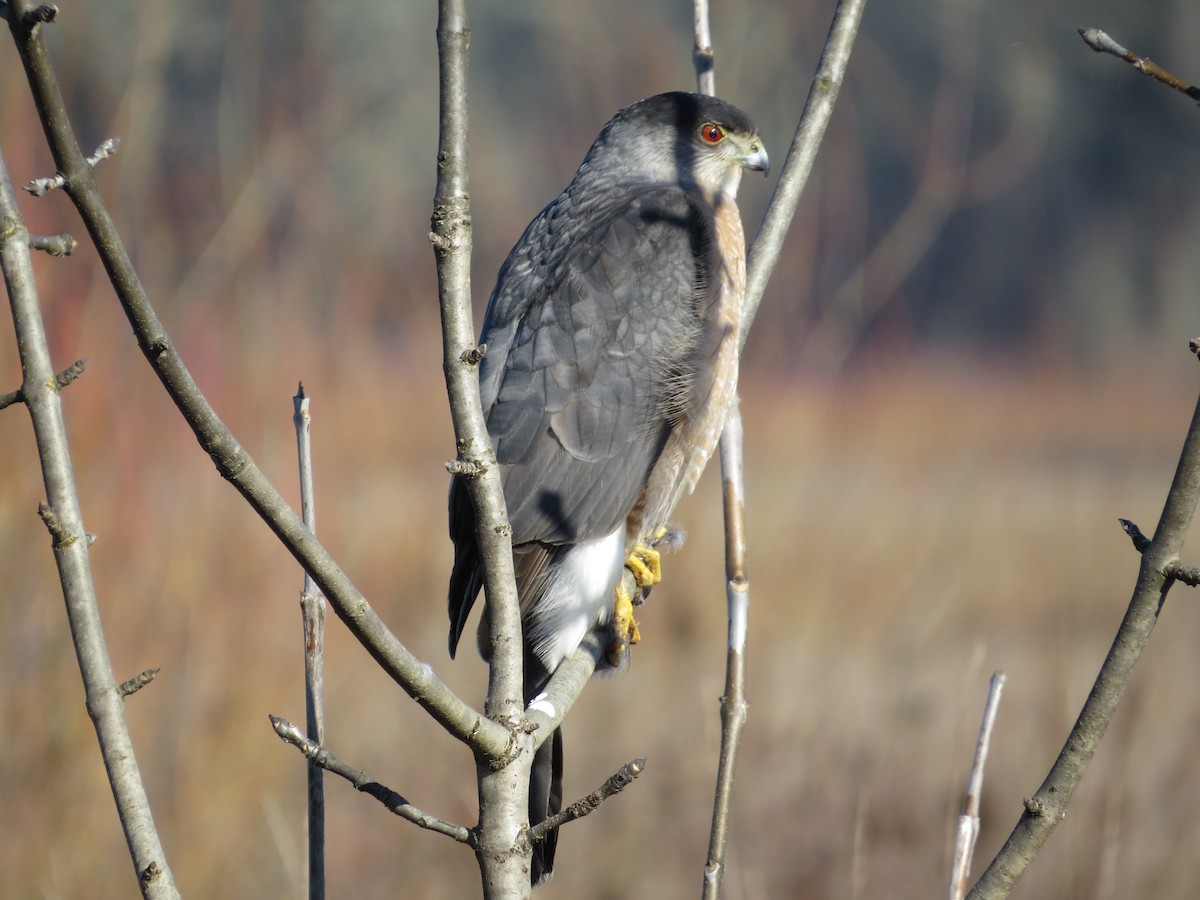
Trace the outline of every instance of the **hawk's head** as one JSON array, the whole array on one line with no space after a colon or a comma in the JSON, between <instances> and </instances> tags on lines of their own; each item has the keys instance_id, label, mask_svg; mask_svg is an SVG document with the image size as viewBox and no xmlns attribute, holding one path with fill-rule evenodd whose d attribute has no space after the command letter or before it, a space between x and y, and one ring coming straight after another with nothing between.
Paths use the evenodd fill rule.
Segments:
<instances>
[{"instance_id":1,"label":"hawk's head","mask_svg":"<svg viewBox=\"0 0 1200 900\"><path fill-rule=\"evenodd\" d=\"M732 105L717 98L684 92L658 94L619 110L606 125L585 158L580 174L593 172L621 180L679 183L699 189L711 198L721 195L735 198L743 169L767 172L770 163L757 130L747 115Z\"/></svg>"}]
</instances>

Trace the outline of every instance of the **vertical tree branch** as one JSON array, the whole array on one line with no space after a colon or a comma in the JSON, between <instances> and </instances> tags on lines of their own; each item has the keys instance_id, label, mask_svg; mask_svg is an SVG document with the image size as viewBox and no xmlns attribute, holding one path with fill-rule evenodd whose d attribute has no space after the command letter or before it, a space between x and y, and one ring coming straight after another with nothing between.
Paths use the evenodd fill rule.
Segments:
<instances>
[{"instance_id":1,"label":"vertical tree branch","mask_svg":"<svg viewBox=\"0 0 1200 900\"><path fill-rule=\"evenodd\" d=\"M712 43L708 0L693 0L693 33L694 37L693 54L693 61L697 82L697 91L701 94L716 96L714 54Z\"/></svg>"},{"instance_id":2,"label":"vertical tree branch","mask_svg":"<svg viewBox=\"0 0 1200 900\"><path fill-rule=\"evenodd\" d=\"M431 237L436 256L444 352L443 365L458 451L458 471L464 479L476 512L477 543L484 566L484 589L488 611L490 662L486 715L511 729L511 754L500 766L482 758L477 764L480 815L475 846L486 898L525 897L529 892L528 789L535 742L524 717L522 636L512 557L511 532L494 452L482 412L478 381L478 364L487 348L476 348L471 310L470 285L471 224L468 179L467 79L470 36L465 0L440 0L437 31L440 77L438 172Z\"/></svg>"},{"instance_id":3,"label":"vertical tree branch","mask_svg":"<svg viewBox=\"0 0 1200 900\"><path fill-rule=\"evenodd\" d=\"M720 894L736 755L747 711L745 695L745 645L750 597L746 563L743 433L739 404L735 401L727 419L720 443L726 542L726 586L729 632L725 688L721 704L722 736L708 856L705 868L703 895L707 900L716 900ZM834 107L866 0L840 0L793 140L759 232L749 251L740 340L743 349L771 274L779 258L781 248ZM699 92L715 94L715 70L707 0L694 0L694 44L693 59Z\"/></svg>"},{"instance_id":4,"label":"vertical tree branch","mask_svg":"<svg viewBox=\"0 0 1200 900\"><path fill-rule=\"evenodd\" d=\"M966 890L974 851L980 828L980 811L982 795L983 778L991 737L1006 676L1003 671L996 671L991 678L966 792L957 830L950 885L948 894L949 900L962 900Z\"/></svg>"},{"instance_id":5,"label":"vertical tree branch","mask_svg":"<svg viewBox=\"0 0 1200 900\"><path fill-rule=\"evenodd\" d=\"M745 688L746 654L750 589L746 568L745 497L743 462L743 429L736 397L719 443L722 475L725 533L726 592L728 611L728 643L725 684L721 704L722 734L708 852L704 873L703 897L707 900L717 900L725 870L725 856L735 764L748 707Z\"/></svg>"},{"instance_id":6,"label":"vertical tree branch","mask_svg":"<svg viewBox=\"0 0 1200 900\"><path fill-rule=\"evenodd\" d=\"M1168 573L1177 562L1200 495L1200 399L1198 401L1163 512L1151 543L1143 552L1137 581L1126 613L1090 693L1056 761L1034 796L1025 801L1025 809L1005 844L968 895L969 900L993 900L1007 896L1060 821L1109 724L1162 609L1174 580Z\"/></svg>"},{"instance_id":7,"label":"vertical tree branch","mask_svg":"<svg viewBox=\"0 0 1200 900\"><path fill-rule=\"evenodd\" d=\"M306 714L306 731L308 739L320 745L325 744L323 698L325 601L310 574L305 571L301 599L302 622L304 641ZM323 769L311 758L307 759L307 805L309 900L325 900L325 810ZM310 401L301 382L293 399L301 499L301 519L312 534L316 534L315 496L312 465Z\"/></svg>"},{"instance_id":8,"label":"vertical tree branch","mask_svg":"<svg viewBox=\"0 0 1200 900\"><path fill-rule=\"evenodd\" d=\"M23 374L22 396L31 416L48 502L38 509L49 530L85 692L86 707L96 731L100 749L142 895L157 900L179 897L150 809L125 719L123 696L112 669L98 610L58 388L45 334L29 254L28 233L20 217L4 163L0 155L0 262L9 294L16 338Z\"/></svg>"},{"instance_id":9,"label":"vertical tree branch","mask_svg":"<svg viewBox=\"0 0 1200 900\"><path fill-rule=\"evenodd\" d=\"M722 484L725 548L726 591L728 615L728 640L725 681L720 710L722 728L708 849L704 871L702 896L707 900L718 900L725 871L725 859L736 759L748 707L745 696L745 638L748 626L749 586L746 567L744 474L742 461L744 440L739 397L735 394L719 444ZM699 93L716 96L715 67L707 0L694 0L694 41L693 60Z\"/></svg>"}]
</instances>

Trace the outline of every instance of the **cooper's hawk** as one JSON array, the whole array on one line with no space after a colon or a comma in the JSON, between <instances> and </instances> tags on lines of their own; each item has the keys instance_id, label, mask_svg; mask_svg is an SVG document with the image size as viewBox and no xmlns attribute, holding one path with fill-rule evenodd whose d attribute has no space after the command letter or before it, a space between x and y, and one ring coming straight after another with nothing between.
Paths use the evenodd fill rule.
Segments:
<instances>
[{"instance_id":1,"label":"cooper's hawk","mask_svg":"<svg viewBox=\"0 0 1200 900\"><path fill-rule=\"evenodd\" d=\"M627 106L606 123L568 187L530 223L502 266L484 320L481 342L488 346L479 373L483 409L501 470L510 521L525 651L525 701L530 702L590 629L606 629L611 666L638 636L620 581L628 559L641 584L655 580L644 560L685 489L692 489L720 436L736 386L741 305L745 280L745 245L736 196L743 169L766 171L769 160L750 118L723 100L687 93L667 93ZM455 477L449 494L450 532L456 552L449 590L450 652L454 652L483 580L472 506L463 482ZM562 738L557 732L539 748L530 784L531 825L561 808ZM534 849L533 884L550 875L556 838L552 835ZM480 651L487 655L485 626L481 626Z\"/></svg>"}]
</instances>

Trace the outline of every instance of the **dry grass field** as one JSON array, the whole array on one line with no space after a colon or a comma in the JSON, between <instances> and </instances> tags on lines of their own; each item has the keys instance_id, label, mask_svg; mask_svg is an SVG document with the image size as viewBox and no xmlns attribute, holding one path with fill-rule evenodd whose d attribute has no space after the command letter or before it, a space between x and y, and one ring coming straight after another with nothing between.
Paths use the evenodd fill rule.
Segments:
<instances>
[{"instance_id":1,"label":"dry grass field","mask_svg":"<svg viewBox=\"0 0 1200 900\"><path fill-rule=\"evenodd\" d=\"M1053 758L1108 646L1134 579L1138 560L1115 520L1124 515L1153 528L1191 410L1198 380L1184 358L1145 372L1067 374L1047 365L999 366L937 360L877 362L833 382L774 383L752 347L745 392L752 579L750 717L738 774L728 895L733 898L938 897L945 879L952 829L989 674L1002 667L1009 676L988 774L980 854L994 852ZM76 311L84 340L57 348L63 361L90 350L90 370L65 396L86 522L99 537L91 554L115 667L121 678L161 665L159 680L127 703L139 758L175 873L188 897L247 898L302 896L304 771L300 756L273 737L267 713L303 718L297 568L208 463L137 357L109 300ZM483 666L471 655L446 659L444 461L452 452L432 320L416 323L404 350L288 319L249 354L226 353L212 323L179 322L179 342L214 402L267 472L295 498L290 395L301 376L313 395L320 534L379 611L419 656L473 700L483 693ZM678 513L690 535L642 614L643 641L627 674L591 684L566 729L569 791L584 793L633 756L649 757L638 784L562 837L559 874L540 897L695 897L706 843L725 643L718 493L713 470ZM7 737L0 744L0 896L19 898L129 897L135 888L83 701L47 539L34 512L42 493L26 417L18 407L0 416L0 716ZM1065 822L1019 888L1018 897L1193 897L1200 774L1193 761L1200 716L1190 690L1200 677L1195 598L1177 588L1119 715ZM434 728L331 619L328 668L329 746L437 815L472 822L474 795L470 755ZM453 898L475 896L478 876L468 850L391 818L371 800L329 781L329 896ZM0 329L0 372L14 376L11 333Z\"/></svg>"}]
</instances>

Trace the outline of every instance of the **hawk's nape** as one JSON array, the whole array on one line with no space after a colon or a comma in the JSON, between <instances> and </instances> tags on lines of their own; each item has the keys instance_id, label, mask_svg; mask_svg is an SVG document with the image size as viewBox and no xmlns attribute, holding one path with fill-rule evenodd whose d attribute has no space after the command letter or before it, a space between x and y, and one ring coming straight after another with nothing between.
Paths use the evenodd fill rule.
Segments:
<instances>
[{"instance_id":1,"label":"hawk's nape","mask_svg":"<svg viewBox=\"0 0 1200 900\"><path fill-rule=\"evenodd\" d=\"M743 169L766 171L769 160L748 116L720 99L668 92L621 109L603 128L568 187L529 224L501 267L479 338L489 348L480 365L480 391L488 429L496 450L509 515L524 642L526 704L540 693L557 667L591 629L603 629L611 648L606 664L618 664L637 632L621 582L627 560L657 555L647 548L666 525L684 490L691 490L717 443L736 387L741 307L745 281L745 245L735 198ZM472 505L460 475L451 481L449 509L455 556L449 589L450 651L454 653L483 580ZM562 808L562 739L558 731L539 748L531 780L529 820L533 825ZM531 876L534 885L552 873L556 834L535 847ZM487 656L485 607L478 646Z\"/></svg>"}]
</instances>

